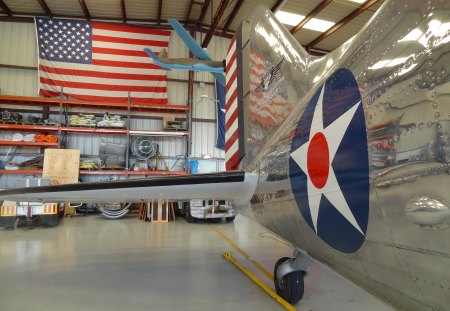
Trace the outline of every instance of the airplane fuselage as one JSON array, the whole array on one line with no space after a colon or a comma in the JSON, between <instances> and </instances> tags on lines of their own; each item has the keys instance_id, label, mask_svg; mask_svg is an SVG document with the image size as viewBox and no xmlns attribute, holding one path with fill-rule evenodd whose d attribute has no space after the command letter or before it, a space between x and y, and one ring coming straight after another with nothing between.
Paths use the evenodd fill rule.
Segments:
<instances>
[{"instance_id":1,"label":"airplane fuselage","mask_svg":"<svg viewBox=\"0 0 450 311\"><path fill-rule=\"evenodd\" d=\"M250 60L250 77L242 92L245 143L245 157L240 161L243 169L260 174L256 191L249 206L241 206L241 212L255 219L264 226L362 286L398 307L407 310L447 310L450 305L450 182L450 45L450 5L435 0L429 3L392 1L385 4L376 17L354 38L339 49L322 59L312 58L299 49L296 41L269 16L261 17L265 12L258 12L242 27L249 37L240 44ZM272 83L263 82L266 76L282 60L282 65ZM284 36L284 41L272 39Z\"/></svg>"}]
</instances>

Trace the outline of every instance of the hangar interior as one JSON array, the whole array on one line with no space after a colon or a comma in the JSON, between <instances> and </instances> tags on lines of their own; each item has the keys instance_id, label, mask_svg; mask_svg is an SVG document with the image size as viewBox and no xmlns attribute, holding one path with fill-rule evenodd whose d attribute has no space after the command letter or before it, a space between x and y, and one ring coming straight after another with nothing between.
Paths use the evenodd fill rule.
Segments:
<instances>
[{"instance_id":1,"label":"hangar interior","mask_svg":"<svg viewBox=\"0 0 450 311\"><path fill-rule=\"evenodd\" d=\"M176 19L213 60L224 61L240 25L260 5L267 7L311 56L326 56L356 35L383 4L384 0L162 0L155 1L128 0L0 0L0 189L96 182L114 182L157 177L184 178L203 173L227 172L227 118L225 112L229 95L219 94L220 84L208 70L165 70L164 63L159 67L139 46L122 60L118 47L108 50L107 45L112 42L122 46L131 42L138 46L152 45L161 59L165 48L168 59L193 59L195 55L168 19ZM129 204L125 202L80 204L68 202L51 205L36 203L3 201L0 216L14 217L14 221L0 230L0 309L5 310L250 310L395 310L392 306L369 293L317 261L313 261L305 278L303 300L293 305L280 303L274 288L274 267L279 257L291 257L296 250L295 246L250 219L236 213L228 201L215 199L215 193L206 197L180 201L159 200ZM71 37L77 42L83 34L74 34L84 27L92 38L85 62L72 60L70 47L47 42L52 35L61 42ZM223 256L229 252L255 276L253 282ZM102 37L110 31L123 32L123 41L111 41ZM68 64L63 70L51 68L58 57ZM97 75L84 74L93 63L103 72ZM79 51L80 42L74 43L73 56L86 56ZM49 31L58 21L69 29ZM107 66L120 68L114 79ZM151 35L157 39L140 39L139 34ZM112 86L108 85L112 79L123 80ZM49 222L44 221L49 214L56 217ZM137 84L128 89L130 79ZM78 22L73 34L67 33Z\"/></svg>"}]
</instances>

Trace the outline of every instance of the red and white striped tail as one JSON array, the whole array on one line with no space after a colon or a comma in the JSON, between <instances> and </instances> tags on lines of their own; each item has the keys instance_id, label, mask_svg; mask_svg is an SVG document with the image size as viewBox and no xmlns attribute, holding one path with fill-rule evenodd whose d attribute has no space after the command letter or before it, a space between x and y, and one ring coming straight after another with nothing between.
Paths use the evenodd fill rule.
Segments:
<instances>
[{"instance_id":1,"label":"red and white striped tail","mask_svg":"<svg viewBox=\"0 0 450 311\"><path fill-rule=\"evenodd\" d=\"M225 138L225 160L226 170L231 170L236 169L240 160L239 155L239 142L238 119L239 114L238 111L238 83L237 74L236 39L236 33L232 38L226 58L226 123L225 127L226 131Z\"/></svg>"}]
</instances>

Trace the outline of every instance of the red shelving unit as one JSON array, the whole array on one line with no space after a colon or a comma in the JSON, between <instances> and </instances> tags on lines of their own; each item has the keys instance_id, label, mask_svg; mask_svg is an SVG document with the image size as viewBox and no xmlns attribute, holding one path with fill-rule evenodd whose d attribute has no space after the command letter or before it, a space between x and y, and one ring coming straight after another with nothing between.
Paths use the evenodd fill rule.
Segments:
<instances>
[{"instance_id":1,"label":"red shelving unit","mask_svg":"<svg viewBox=\"0 0 450 311\"><path fill-rule=\"evenodd\" d=\"M59 108L60 116L65 108L81 108L101 110L103 112L106 110L124 110L130 119L131 111L161 114L173 114L186 115L190 112L190 107L182 105L158 105L135 103L92 102L76 100L66 100L55 98L31 97L9 96L0 96L0 105L17 106L21 109L27 106L34 106L42 108L42 114L47 113L50 108ZM13 124L0 124L0 131L54 132L61 140L61 135L72 133L87 134L97 134L126 135L128 140L130 135L146 135L158 137L174 137L185 138L191 136L189 131L136 130L121 128L97 128L65 126L22 125ZM116 175L133 176L140 175L144 176L157 175L184 175L188 173L184 172L160 171L130 171L108 170L90 171L80 170L80 175ZM44 147L52 147L59 148L59 143L53 143L19 142L5 141L0 141L0 146ZM42 170L0 170L0 174L42 174ZM51 112L55 113L56 109L52 109Z\"/></svg>"},{"instance_id":2,"label":"red shelving unit","mask_svg":"<svg viewBox=\"0 0 450 311\"><path fill-rule=\"evenodd\" d=\"M57 126L52 126L32 125L24 125L4 124L0 124L0 131L30 131L55 132L59 131L59 127Z\"/></svg>"},{"instance_id":3,"label":"red shelving unit","mask_svg":"<svg viewBox=\"0 0 450 311\"><path fill-rule=\"evenodd\" d=\"M59 146L58 143L37 142L32 142L14 141L0 141L0 146L13 146L32 147L55 147L57 148Z\"/></svg>"},{"instance_id":4,"label":"red shelving unit","mask_svg":"<svg viewBox=\"0 0 450 311\"><path fill-rule=\"evenodd\" d=\"M0 170L0 174L15 174L32 175L37 175L42 174L42 170L22 170L18 169L20 170Z\"/></svg>"}]
</instances>

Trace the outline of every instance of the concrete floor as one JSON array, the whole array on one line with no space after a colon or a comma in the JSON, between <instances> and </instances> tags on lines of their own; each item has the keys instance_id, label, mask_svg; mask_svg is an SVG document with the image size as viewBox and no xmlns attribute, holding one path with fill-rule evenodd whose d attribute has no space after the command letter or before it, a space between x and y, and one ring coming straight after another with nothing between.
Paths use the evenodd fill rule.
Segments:
<instances>
[{"instance_id":1,"label":"concrete floor","mask_svg":"<svg viewBox=\"0 0 450 311\"><path fill-rule=\"evenodd\" d=\"M231 251L237 259L269 286L273 288L271 281L257 270L212 229L210 224L187 224L182 217L174 223L154 224L137 220L136 215L114 221L104 219L99 215L64 219L56 228L30 228L22 227L15 230L0 230L0 310L44 310L48 311L93 310L99 311L132 310L259 310L284 310L280 306L236 268L220 256L223 251ZM319 263L314 262L306 279L305 297L296 307L300 310L326 311L371 310L383 311L393 309L344 279ZM238 215L234 223L212 224L270 272L278 258L292 255L292 249L258 225Z\"/></svg>"}]
</instances>

